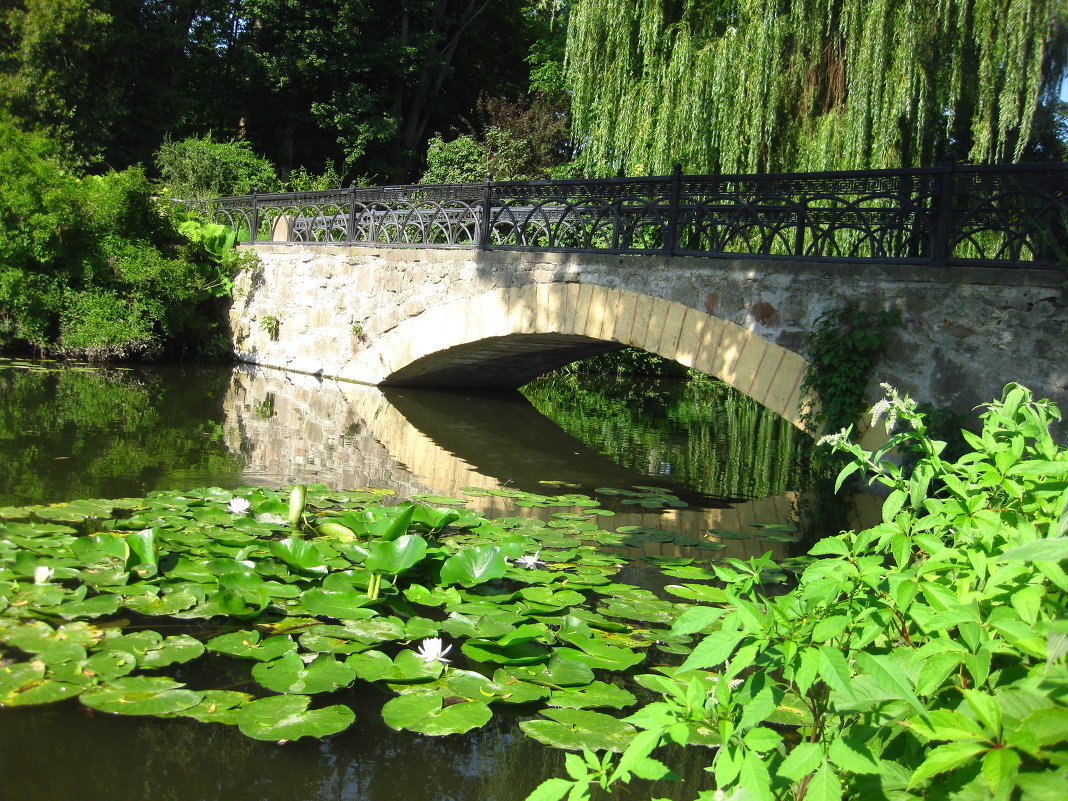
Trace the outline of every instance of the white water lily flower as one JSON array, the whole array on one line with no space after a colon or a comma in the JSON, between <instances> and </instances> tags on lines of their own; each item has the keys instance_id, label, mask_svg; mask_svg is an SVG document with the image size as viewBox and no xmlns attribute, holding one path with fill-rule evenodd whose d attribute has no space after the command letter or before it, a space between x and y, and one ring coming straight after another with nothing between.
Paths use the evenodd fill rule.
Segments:
<instances>
[{"instance_id":1,"label":"white water lily flower","mask_svg":"<svg viewBox=\"0 0 1068 801\"><path fill-rule=\"evenodd\" d=\"M540 554L540 549L532 555L524 555L515 559L515 564L528 569L533 569L540 564L546 564L537 558Z\"/></svg>"},{"instance_id":2,"label":"white water lily flower","mask_svg":"<svg viewBox=\"0 0 1068 801\"><path fill-rule=\"evenodd\" d=\"M416 652L419 657L427 664L437 661L446 664L451 661L443 657L452 649L451 645L443 647L442 639L438 638L428 638L423 640Z\"/></svg>"},{"instance_id":3,"label":"white water lily flower","mask_svg":"<svg viewBox=\"0 0 1068 801\"><path fill-rule=\"evenodd\" d=\"M39 585L47 583L54 573L54 569L44 565L40 565L35 568L34 575L34 583Z\"/></svg>"},{"instance_id":4,"label":"white water lily flower","mask_svg":"<svg viewBox=\"0 0 1068 801\"><path fill-rule=\"evenodd\" d=\"M246 499L238 497L233 497L229 502L227 508L228 511L233 514L245 514L251 508L251 503Z\"/></svg>"}]
</instances>

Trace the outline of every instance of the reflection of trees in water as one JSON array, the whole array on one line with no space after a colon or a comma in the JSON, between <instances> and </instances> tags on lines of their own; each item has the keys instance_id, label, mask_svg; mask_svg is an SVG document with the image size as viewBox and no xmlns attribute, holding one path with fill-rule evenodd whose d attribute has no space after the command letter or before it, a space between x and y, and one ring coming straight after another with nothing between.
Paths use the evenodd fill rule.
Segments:
<instances>
[{"instance_id":1,"label":"reflection of trees in water","mask_svg":"<svg viewBox=\"0 0 1068 801\"><path fill-rule=\"evenodd\" d=\"M725 384L705 379L685 382L645 381L640 379L562 375L530 383L522 390L535 407L570 434L623 465L652 477L665 477L688 488L719 498L760 498L798 488L803 478L802 442L805 436L787 421Z\"/></svg>"},{"instance_id":2,"label":"reflection of trees in water","mask_svg":"<svg viewBox=\"0 0 1068 801\"><path fill-rule=\"evenodd\" d=\"M33 372L8 368L0 371L0 448L6 467L0 480L0 505L64 501L76 498L138 496L157 488L176 487L187 482L184 475L236 473L236 459L226 451L217 427L222 418L221 403L229 371L196 369L195 380L183 380L183 374L176 370L100 371L76 371L67 369Z\"/></svg>"}]
</instances>

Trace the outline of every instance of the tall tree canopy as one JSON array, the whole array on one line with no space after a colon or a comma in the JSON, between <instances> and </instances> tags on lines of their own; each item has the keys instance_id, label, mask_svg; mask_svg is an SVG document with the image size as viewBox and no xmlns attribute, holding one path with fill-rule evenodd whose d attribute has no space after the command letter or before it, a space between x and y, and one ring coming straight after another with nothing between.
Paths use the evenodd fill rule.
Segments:
<instances>
[{"instance_id":1,"label":"tall tree canopy","mask_svg":"<svg viewBox=\"0 0 1068 801\"><path fill-rule=\"evenodd\" d=\"M567 49L575 137L589 173L666 173L676 160L689 172L744 172L876 168L932 164L951 154L977 162L1017 161L1034 151L1033 123L1038 108L1055 104L1068 53L1065 0L639 0L581 0L572 7Z\"/></svg>"},{"instance_id":2,"label":"tall tree canopy","mask_svg":"<svg viewBox=\"0 0 1068 801\"><path fill-rule=\"evenodd\" d=\"M0 106L10 109L27 128L43 127L65 143L84 165L123 167L136 162L148 163L164 137L202 136L209 133L220 139L247 138L256 152L267 155L286 173L298 164L319 168L332 160L382 179L407 179L418 173L427 138L473 112L475 100L484 92L509 96L526 92L531 66L524 61L535 35L535 11L545 0L0 0Z\"/></svg>"}]
</instances>

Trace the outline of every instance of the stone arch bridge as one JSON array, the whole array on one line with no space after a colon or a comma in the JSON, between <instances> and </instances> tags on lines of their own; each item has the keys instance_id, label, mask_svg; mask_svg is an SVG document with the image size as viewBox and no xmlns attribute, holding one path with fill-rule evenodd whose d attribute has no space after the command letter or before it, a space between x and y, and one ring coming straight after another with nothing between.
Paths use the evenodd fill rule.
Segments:
<instances>
[{"instance_id":1,"label":"stone arch bridge","mask_svg":"<svg viewBox=\"0 0 1068 801\"><path fill-rule=\"evenodd\" d=\"M292 243L254 245L259 262L238 275L230 317L235 354L244 362L373 385L515 388L547 371L590 355L632 345L719 378L801 427L801 383L807 363L801 352L804 339L820 315L851 300L873 309L899 307L905 322L891 334L887 353L868 389L874 399L880 382L889 382L917 399L966 411L999 395L1005 382L1016 381L1068 408L1068 318L1059 271L1020 268L932 267L886 264L660 256L308 245Z\"/></svg>"}]
</instances>

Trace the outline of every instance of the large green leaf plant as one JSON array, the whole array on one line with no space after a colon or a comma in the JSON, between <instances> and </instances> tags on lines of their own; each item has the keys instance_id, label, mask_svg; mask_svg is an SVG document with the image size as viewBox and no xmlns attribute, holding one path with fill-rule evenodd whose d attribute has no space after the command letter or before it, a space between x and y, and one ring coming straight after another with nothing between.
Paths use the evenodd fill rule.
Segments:
<instances>
[{"instance_id":1,"label":"large green leaf plant","mask_svg":"<svg viewBox=\"0 0 1068 801\"><path fill-rule=\"evenodd\" d=\"M858 472L886 490L881 523L865 531L844 533L819 541L810 552L813 559L790 591L771 593L753 578L760 572L716 564L720 595L681 614L671 635L700 635L682 665L636 678L660 696L625 719L639 730L619 757L588 750L567 755L567 777L545 780L527 800L589 799L593 787L672 776L656 748L669 743L714 747L707 760L716 788L700 794L701 799L832 801L845 798L1034 801L1061 797L1068 780L1068 594L1068 452L1056 446L1048 430L1060 413L1047 401L1035 401L1026 389L1010 384L1001 399L984 408L980 433L963 432L972 451L953 463L941 458L946 444L932 439L913 401L893 391L872 411L892 435L883 449L867 453L846 432L827 438L827 445L852 457L837 483ZM918 457L909 471L898 465L909 450Z\"/></svg>"}]
</instances>

